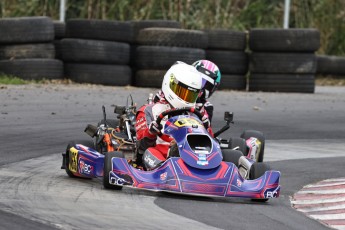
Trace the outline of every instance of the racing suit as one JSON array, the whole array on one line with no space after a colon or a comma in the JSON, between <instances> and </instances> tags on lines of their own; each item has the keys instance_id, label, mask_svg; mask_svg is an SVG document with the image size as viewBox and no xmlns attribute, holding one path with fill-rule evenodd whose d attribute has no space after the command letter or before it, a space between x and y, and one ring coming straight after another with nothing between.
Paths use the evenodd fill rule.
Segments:
<instances>
[{"instance_id":1,"label":"racing suit","mask_svg":"<svg viewBox=\"0 0 345 230\"><path fill-rule=\"evenodd\" d=\"M143 165L147 170L151 170L157 167L161 164L167 159L170 145L170 142L173 140L170 136L162 134L163 135L158 136L149 132L149 126L152 121L156 120L159 114L167 110L172 109L171 105L162 97L161 97L152 104L147 104L141 107L138 111L136 115L136 123L135 125L137 141L137 148L138 150L137 161L140 165L140 160L142 160ZM169 117L164 117L161 122L163 127L168 118ZM207 128L211 136L213 136L213 133L211 127ZM207 112L203 115L207 117Z\"/></svg>"}]
</instances>

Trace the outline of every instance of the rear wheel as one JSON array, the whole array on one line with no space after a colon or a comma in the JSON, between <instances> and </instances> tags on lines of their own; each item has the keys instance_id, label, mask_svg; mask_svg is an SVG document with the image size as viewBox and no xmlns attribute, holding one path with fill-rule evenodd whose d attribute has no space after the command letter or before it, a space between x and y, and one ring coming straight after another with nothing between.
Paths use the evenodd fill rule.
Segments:
<instances>
[{"instance_id":1,"label":"rear wheel","mask_svg":"<svg viewBox=\"0 0 345 230\"><path fill-rule=\"evenodd\" d=\"M65 170L69 177L76 177L69 168L70 156L70 148L75 146L77 144L81 144L94 149L94 145L93 141L89 140L76 140L74 141L70 141L67 146L66 149L66 157L65 166Z\"/></svg>"},{"instance_id":2,"label":"rear wheel","mask_svg":"<svg viewBox=\"0 0 345 230\"><path fill-rule=\"evenodd\" d=\"M238 168L239 158L244 155L243 154L242 152L238 150L228 149L222 149L223 159L223 161L228 162L234 163Z\"/></svg>"},{"instance_id":3,"label":"rear wheel","mask_svg":"<svg viewBox=\"0 0 345 230\"><path fill-rule=\"evenodd\" d=\"M256 156L256 161L259 162L263 162L264 157L265 143L265 137L263 133L259 131L253 130L245 130L241 135L240 137L246 140L252 137L256 138L261 142L259 154L260 155Z\"/></svg>"},{"instance_id":4,"label":"rear wheel","mask_svg":"<svg viewBox=\"0 0 345 230\"><path fill-rule=\"evenodd\" d=\"M116 151L112 152L105 153L104 164L104 171L103 182L104 188L109 189L118 190L122 190L122 186L114 185L109 183L110 179L110 177L109 176L111 171L113 171L112 164L112 158L115 157L121 158L125 158L122 152Z\"/></svg>"},{"instance_id":5,"label":"rear wheel","mask_svg":"<svg viewBox=\"0 0 345 230\"><path fill-rule=\"evenodd\" d=\"M265 172L271 170L271 168L267 163L263 162L255 162L251 167L250 169L249 178L251 180L257 179L258 178L265 174ZM267 199L251 199L254 201L261 202L265 202L269 200Z\"/></svg>"}]
</instances>

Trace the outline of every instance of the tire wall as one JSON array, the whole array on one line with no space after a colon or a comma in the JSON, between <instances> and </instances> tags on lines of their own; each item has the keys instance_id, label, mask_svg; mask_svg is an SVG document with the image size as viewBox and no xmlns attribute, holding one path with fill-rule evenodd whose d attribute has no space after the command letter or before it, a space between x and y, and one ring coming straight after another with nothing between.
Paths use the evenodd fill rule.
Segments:
<instances>
[{"instance_id":1,"label":"tire wall","mask_svg":"<svg viewBox=\"0 0 345 230\"><path fill-rule=\"evenodd\" d=\"M249 91L288 92L313 93L315 89L315 75L317 71L317 59L315 53L318 49L320 45L320 32L314 29L252 29L249 34L250 64L250 71L248 87Z\"/></svg>"},{"instance_id":2,"label":"tire wall","mask_svg":"<svg viewBox=\"0 0 345 230\"><path fill-rule=\"evenodd\" d=\"M224 89L237 90L246 90L246 76L248 69L248 55L245 50L247 46L247 36L245 32L221 29L215 29L211 30L204 30L208 37L208 47L206 50L206 59L211 61L215 63L220 70L221 74L221 80L219 88L220 90Z\"/></svg>"},{"instance_id":3,"label":"tire wall","mask_svg":"<svg viewBox=\"0 0 345 230\"><path fill-rule=\"evenodd\" d=\"M19 18L12 18L0 19L0 73L18 77L28 80L55 79L59 79L63 78L63 62L54 58L56 54L54 44L55 30L53 21L47 17L23 17Z\"/></svg>"},{"instance_id":4,"label":"tire wall","mask_svg":"<svg viewBox=\"0 0 345 230\"><path fill-rule=\"evenodd\" d=\"M65 22L54 21L47 17L0 18L0 72L26 79L57 79L68 78L76 82L122 86L127 85L160 88L165 73L174 62L181 61L191 64L195 61L201 59L209 59L219 66L222 76L220 89L259 91L292 92L313 93L315 88L315 74L345 76L345 58L325 55L314 55L320 45L320 33L315 29L251 29L249 33L225 29L185 30L178 21L168 20L119 21L103 20L70 19Z\"/></svg>"}]
</instances>

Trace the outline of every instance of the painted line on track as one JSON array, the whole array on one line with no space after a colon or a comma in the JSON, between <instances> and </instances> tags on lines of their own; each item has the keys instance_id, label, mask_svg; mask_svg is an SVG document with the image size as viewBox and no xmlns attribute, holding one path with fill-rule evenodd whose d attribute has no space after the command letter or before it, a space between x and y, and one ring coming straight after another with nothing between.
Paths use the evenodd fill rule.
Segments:
<instances>
[{"instance_id":1,"label":"painted line on track","mask_svg":"<svg viewBox=\"0 0 345 230\"><path fill-rule=\"evenodd\" d=\"M336 178L334 179L330 179L318 182L314 184L307 185L295 194L291 199L291 203L294 208L302 212L311 218L317 220L326 225L333 228L341 230L345 229L345 178Z\"/></svg>"}]
</instances>

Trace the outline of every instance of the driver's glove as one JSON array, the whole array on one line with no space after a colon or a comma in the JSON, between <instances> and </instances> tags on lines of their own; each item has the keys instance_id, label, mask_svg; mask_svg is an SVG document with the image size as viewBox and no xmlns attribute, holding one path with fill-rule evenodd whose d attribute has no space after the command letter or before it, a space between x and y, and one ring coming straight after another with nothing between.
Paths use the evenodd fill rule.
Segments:
<instances>
[{"instance_id":1,"label":"driver's glove","mask_svg":"<svg viewBox=\"0 0 345 230\"><path fill-rule=\"evenodd\" d=\"M202 118L202 120L203 124L206 129L210 127L210 122L208 116L204 115Z\"/></svg>"},{"instance_id":2,"label":"driver's glove","mask_svg":"<svg viewBox=\"0 0 345 230\"><path fill-rule=\"evenodd\" d=\"M157 135L161 134L162 125L160 124L159 126L156 121L152 121L149 126L149 133L153 135Z\"/></svg>"}]
</instances>

